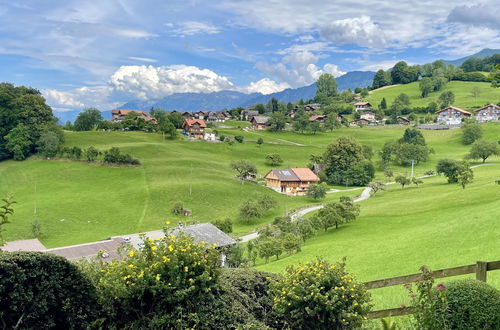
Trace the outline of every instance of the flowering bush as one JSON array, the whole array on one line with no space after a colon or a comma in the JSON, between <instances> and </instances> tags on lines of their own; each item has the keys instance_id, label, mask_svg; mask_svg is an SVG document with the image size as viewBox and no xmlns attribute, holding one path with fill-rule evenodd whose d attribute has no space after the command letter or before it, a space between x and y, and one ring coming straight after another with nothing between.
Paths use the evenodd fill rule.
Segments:
<instances>
[{"instance_id":1,"label":"flowering bush","mask_svg":"<svg viewBox=\"0 0 500 330\"><path fill-rule=\"evenodd\" d=\"M155 240L144 238L144 247L138 250L130 249L124 251L126 258L109 262L95 260L81 263L81 267L88 273L93 280L105 311L102 327L119 327L133 323L137 327L186 327L200 322L197 310L203 306L205 302L213 298L213 290L217 289L217 282L219 274L219 254L213 245L209 247L203 243L194 243L192 238L181 234L180 236L171 235Z\"/></svg>"},{"instance_id":2,"label":"flowering bush","mask_svg":"<svg viewBox=\"0 0 500 330\"><path fill-rule=\"evenodd\" d=\"M352 275L345 271L345 261L331 264L321 259L315 262L309 262L304 265L288 267L283 278L273 282L271 290L273 297L275 311L284 317L290 327L304 329L351 329L359 327L372 306L369 303L370 297L364 287L355 281Z\"/></svg>"}]
</instances>

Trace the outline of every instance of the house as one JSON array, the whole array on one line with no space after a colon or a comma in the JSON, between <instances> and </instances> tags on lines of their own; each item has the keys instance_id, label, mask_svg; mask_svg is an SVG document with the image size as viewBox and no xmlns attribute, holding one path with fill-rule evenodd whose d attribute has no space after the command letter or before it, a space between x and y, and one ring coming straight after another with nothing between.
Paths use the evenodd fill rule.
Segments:
<instances>
[{"instance_id":1,"label":"house","mask_svg":"<svg viewBox=\"0 0 500 330\"><path fill-rule=\"evenodd\" d=\"M354 104L356 111L370 110L372 107L372 105L368 102L356 102Z\"/></svg>"},{"instance_id":2,"label":"house","mask_svg":"<svg viewBox=\"0 0 500 330\"><path fill-rule=\"evenodd\" d=\"M196 111L198 112L194 112L193 117L194 115L194 119L207 120L209 115L209 111Z\"/></svg>"},{"instance_id":3,"label":"house","mask_svg":"<svg viewBox=\"0 0 500 330\"><path fill-rule=\"evenodd\" d=\"M398 122L398 124L402 125L406 125L410 124L411 121L408 118L400 116L397 116L396 118Z\"/></svg>"},{"instance_id":4,"label":"house","mask_svg":"<svg viewBox=\"0 0 500 330\"><path fill-rule=\"evenodd\" d=\"M494 104L490 104L476 110L475 111L476 120L481 123L492 121L496 121L500 120L500 106Z\"/></svg>"},{"instance_id":5,"label":"house","mask_svg":"<svg viewBox=\"0 0 500 330\"><path fill-rule=\"evenodd\" d=\"M267 122L269 118L270 117L262 116L255 116L251 119L251 123L254 130L264 130L268 128Z\"/></svg>"},{"instance_id":6,"label":"house","mask_svg":"<svg viewBox=\"0 0 500 330\"><path fill-rule=\"evenodd\" d=\"M267 187L284 194L296 196L299 195L304 195L308 191L310 184L318 182L320 180L316 174L309 168L292 168L290 169L274 169L267 173L265 177Z\"/></svg>"},{"instance_id":7,"label":"house","mask_svg":"<svg viewBox=\"0 0 500 330\"><path fill-rule=\"evenodd\" d=\"M360 115L360 119L362 119L366 120L370 122L372 122L376 121L376 117L374 113L370 112L365 112Z\"/></svg>"},{"instance_id":8,"label":"house","mask_svg":"<svg viewBox=\"0 0 500 330\"><path fill-rule=\"evenodd\" d=\"M304 110L307 112L312 112L320 109L321 108L321 104L308 104L304 105Z\"/></svg>"},{"instance_id":9,"label":"house","mask_svg":"<svg viewBox=\"0 0 500 330\"><path fill-rule=\"evenodd\" d=\"M368 126L372 124L374 122L369 121L365 119L357 119L359 120L352 121L350 124L351 127L360 126Z\"/></svg>"},{"instance_id":10,"label":"house","mask_svg":"<svg viewBox=\"0 0 500 330\"><path fill-rule=\"evenodd\" d=\"M447 125L454 125L461 124L462 120L466 118L470 118L472 115L471 113L459 108L451 106L449 106L436 112L437 116L437 123Z\"/></svg>"},{"instance_id":11,"label":"house","mask_svg":"<svg viewBox=\"0 0 500 330\"><path fill-rule=\"evenodd\" d=\"M119 247L123 245L124 241L123 237L113 237L108 239L96 242L75 245L56 248L48 249L43 252L55 254L63 257L69 260L78 260L84 258L90 258L99 255L104 259L109 260L119 258Z\"/></svg>"},{"instance_id":12,"label":"house","mask_svg":"<svg viewBox=\"0 0 500 330\"><path fill-rule=\"evenodd\" d=\"M183 130L183 134L197 139L204 139L205 133L206 124L204 120L196 119L184 119L184 121L181 127Z\"/></svg>"},{"instance_id":13,"label":"house","mask_svg":"<svg viewBox=\"0 0 500 330\"><path fill-rule=\"evenodd\" d=\"M190 112L186 112L188 111L184 112L183 111L182 116L186 119L194 119L194 114Z\"/></svg>"},{"instance_id":14,"label":"house","mask_svg":"<svg viewBox=\"0 0 500 330\"><path fill-rule=\"evenodd\" d=\"M316 121L322 123L326 117L325 115L315 115L311 117L310 116L309 121Z\"/></svg>"},{"instance_id":15,"label":"house","mask_svg":"<svg viewBox=\"0 0 500 330\"><path fill-rule=\"evenodd\" d=\"M254 116L258 116L259 114L259 112L255 110L243 110L241 113L241 120L246 121L251 121Z\"/></svg>"},{"instance_id":16,"label":"house","mask_svg":"<svg viewBox=\"0 0 500 330\"><path fill-rule=\"evenodd\" d=\"M139 110L131 110L115 109L111 111L112 113L112 117L111 121L114 122L122 122L129 113L137 113L142 118L146 121L156 121L150 114L150 113L145 111Z\"/></svg>"},{"instance_id":17,"label":"house","mask_svg":"<svg viewBox=\"0 0 500 330\"><path fill-rule=\"evenodd\" d=\"M209 113L208 111L207 119L206 117L207 122L214 122L218 121L217 114L215 111L210 111Z\"/></svg>"}]
</instances>

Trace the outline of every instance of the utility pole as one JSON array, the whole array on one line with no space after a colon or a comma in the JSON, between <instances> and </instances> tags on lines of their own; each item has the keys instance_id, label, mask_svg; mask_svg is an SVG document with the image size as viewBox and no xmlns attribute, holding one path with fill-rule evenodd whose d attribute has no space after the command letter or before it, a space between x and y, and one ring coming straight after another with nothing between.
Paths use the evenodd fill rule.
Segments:
<instances>
[{"instance_id":1,"label":"utility pole","mask_svg":"<svg viewBox=\"0 0 500 330\"><path fill-rule=\"evenodd\" d=\"M192 172L193 174L192 162L190 165L190 179L189 194L191 197L192 193Z\"/></svg>"},{"instance_id":2,"label":"utility pole","mask_svg":"<svg viewBox=\"0 0 500 330\"><path fill-rule=\"evenodd\" d=\"M414 160L411 160L411 178L415 177L414 176Z\"/></svg>"}]
</instances>

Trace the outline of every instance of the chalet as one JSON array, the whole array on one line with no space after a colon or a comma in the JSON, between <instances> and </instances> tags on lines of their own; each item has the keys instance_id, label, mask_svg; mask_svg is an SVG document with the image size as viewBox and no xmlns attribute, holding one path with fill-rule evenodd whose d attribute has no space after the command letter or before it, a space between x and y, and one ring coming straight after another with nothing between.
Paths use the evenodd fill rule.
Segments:
<instances>
[{"instance_id":1,"label":"chalet","mask_svg":"<svg viewBox=\"0 0 500 330\"><path fill-rule=\"evenodd\" d=\"M115 109L111 111L112 113L112 117L111 121L114 122L122 122L129 113L137 113L142 118L146 121L155 121L155 119L151 116L149 112L144 111L140 110L131 110Z\"/></svg>"},{"instance_id":2,"label":"chalet","mask_svg":"<svg viewBox=\"0 0 500 330\"><path fill-rule=\"evenodd\" d=\"M376 121L376 117L374 113L370 112L365 112L360 115L360 119L364 119L370 122L372 122Z\"/></svg>"},{"instance_id":3,"label":"chalet","mask_svg":"<svg viewBox=\"0 0 500 330\"><path fill-rule=\"evenodd\" d=\"M204 120L196 119L184 119L184 121L181 127L183 130L183 134L197 139L204 139L205 133L206 124Z\"/></svg>"},{"instance_id":4,"label":"chalet","mask_svg":"<svg viewBox=\"0 0 500 330\"><path fill-rule=\"evenodd\" d=\"M397 116L396 119L398 123L398 124L402 125L406 125L410 124L411 121L408 118L400 116Z\"/></svg>"},{"instance_id":5,"label":"chalet","mask_svg":"<svg viewBox=\"0 0 500 330\"><path fill-rule=\"evenodd\" d=\"M264 130L268 128L267 122L269 118L270 117L262 116L255 116L251 119L251 123L254 130Z\"/></svg>"},{"instance_id":6,"label":"chalet","mask_svg":"<svg viewBox=\"0 0 500 330\"><path fill-rule=\"evenodd\" d=\"M476 110L475 111L476 120L481 123L492 121L499 121L500 119L500 106L494 104L490 104Z\"/></svg>"},{"instance_id":7,"label":"chalet","mask_svg":"<svg viewBox=\"0 0 500 330\"><path fill-rule=\"evenodd\" d=\"M194 119L194 114L190 112L186 112L188 111L184 112L183 111L182 116L186 119Z\"/></svg>"},{"instance_id":8,"label":"chalet","mask_svg":"<svg viewBox=\"0 0 500 330\"><path fill-rule=\"evenodd\" d=\"M470 118L472 115L471 113L459 108L451 106L449 106L436 112L437 116L437 123L447 125L454 125L461 124L462 120L466 118Z\"/></svg>"},{"instance_id":9,"label":"chalet","mask_svg":"<svg viewBox=\"0 0 500 330\"><path fill-rule=\"evenodd\" d=\"M320 122L322 123L326 117L325 115L315 115L311 117L310 116L309 121L314 122L312 121Z\"/></svg>"},{"instance_id":10,"label":"chalet","mask_svg":"<svg viewBox=\"0 0 500 330\"><path fill-rule=\"evenodd\" d=\"M198 112L194 112L194 119L207 120L209 115L209 111L196 111Z\"/></svg>"},{"instance_id":11,"label":"chalet","mask_svg":"<svg viewBox=\"0 0 500 330\"><path fill-rule=\"evenodd\" d=\"M218 121L217 112L213 111L209 111L206 120L208 122L214 122Z\"/></svg>"},{"instance_id":12,"label":"chalet","mask_svg":"<svg viewBox=\"0 0 500 330\"><path fill-rule=\"evenodd\" d=\"M246 121L251 121L254 116L258 116L259 114L259 112L255 110L243 110L241 113L241 120Z\"/></svg>"},{"instance_id":13,"label":"chalet","mask_svg":"<svg viewBox=\"0 0 500 330\"><path fill-rule=\"evenodd\" d=\"M308 191L310 184L318 182L320 180L316 174L309 168L293 168L289 169L274 169L267 173L265 177L267 187L284 194L296 196L303 195Z\"/></svg>"},{"instance_id":14,"label":"chalet","mask_svg":"<svg viewBox=\"0 0 500 330\"><path fill-rule=\"evenodd\" d=\"M321 104L308 104L304 105L304 110L307 112L312 112L320 109L321 108Z\"/></svg>"},{"instance_id":15,"label":"chalet","mask_svg":"<svg viewBox=\"0 0 500 330\"><path fill-rule=\"evenodd\" d=\"M351 127L360 126L358 127L364 126L368 126L374 123L375 122L370 121L366 119L357 119L359 120L352 121L350 124Z\"/></svg>"},{"instance_id":16,"label":"chalet","mask_svg":"<svg viewBox=\"0 0 500 330\"><path fill-rule=\"evenodd\" d=\"M368 102L356 102L354 104L356 111L370 110L372 107L372 105Z\"/></svg>"}]
</instances>

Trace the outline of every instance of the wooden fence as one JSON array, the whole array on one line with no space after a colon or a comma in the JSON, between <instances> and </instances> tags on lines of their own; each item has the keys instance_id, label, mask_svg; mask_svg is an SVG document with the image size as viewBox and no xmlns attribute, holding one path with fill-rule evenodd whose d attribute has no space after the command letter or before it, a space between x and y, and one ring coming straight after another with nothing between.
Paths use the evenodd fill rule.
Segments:
<instances>
[{"instance_id":1,"label":"wooden fence","mask_svg":"<svg viewBox=\"0 0 500 330\"><path fill-rule=\"evenodd\" d=\"M477 261L476 264L469 265L450 268L433 271L430 274L434 279L443 278L476 273L476 279L481 281L486 282L487 278L487 271L500 270L500 261L487 262L483 261ZM372 281L364 283L365 287L369 290L411 283L415 282L420 278L421 274L413 274L408 275ZM367 316L371 319L375 319L392 316L398 316L412 314L413 312L412 308L408 307L396 308L373 311Z\"/></svg>"}]
</instances>

